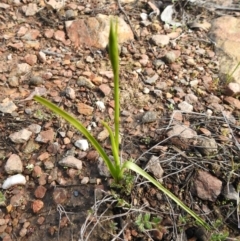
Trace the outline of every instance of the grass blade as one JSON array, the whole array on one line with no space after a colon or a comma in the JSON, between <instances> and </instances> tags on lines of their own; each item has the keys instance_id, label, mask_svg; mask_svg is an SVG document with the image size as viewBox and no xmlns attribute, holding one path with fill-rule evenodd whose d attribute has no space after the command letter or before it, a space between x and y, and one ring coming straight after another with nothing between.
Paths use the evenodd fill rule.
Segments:
<instances>
[{"instance_id":1,"label":"grass blade","mask_svg":"<svg viewBox=\"0 0 240 241\"><path fill-rule=\"evenodd\" d=\"M210 229L209 225L194 212L189 208L178 198L170 191L167 189L161 184L137 165L135 163L128 161L123 164L123 168L128 168L144 177L154 185L160 190L163 192L170 198L178 205L188 213L194 218L196 219L196 221L208 230L210 230Z\"/></svg>"},{"instance_id":2,"label":"grass blade","mask_svg":"<svg viewBox=\"0 0 240 241\"><path fill-rule=\"evenodd\" d=\"M98 152L103 159L109 170L114 179L118 180L118 175L116 175L116 171L114 166L110 159L99 143L90 133L78 120L69 114L65 111L61 109L57 106L44 98L39 96L34 96L34 100L35 100L43 105L55 113L59 115L67 121L79 131L89 140L92 145Z\"/></svg>"}]
</instances>

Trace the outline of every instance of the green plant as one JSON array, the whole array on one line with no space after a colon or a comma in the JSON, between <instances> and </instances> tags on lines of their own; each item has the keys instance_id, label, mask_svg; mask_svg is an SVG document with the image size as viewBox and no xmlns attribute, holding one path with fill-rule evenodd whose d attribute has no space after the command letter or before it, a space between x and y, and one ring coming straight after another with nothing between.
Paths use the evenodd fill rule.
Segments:
<instances>
[{"instance_id":1,"label":"green plant","mask_svg":"<svg viewBox=\"0 0 240 241\"><path fill-rule=\"evenodd\" d=\"M118 49L117 32L118 24L111 21L110 25L109 42L109 55L111 63L114 76L114 99L115 103L114 122L114 126L115 134L107 123L102 121L103 126L107 129L109 133L112 150L114 161L112 162L110 158L100 144L81 123L74 117L51 102L39 96L34 96L34 99L55 113L61 116L85 136L91 143L93 147L97 150L99 154L103 159L116 183L118 183L123 180L124 174L125 169L129 169L139 174L144 177L159 189L163 192L194 218L202 225L209 230L210 228L207 223L202 219L194 212L190 209L179 199L171 192L167 189L160 183L151 176L132 161L126 161L122 163L120 162L119 151L119 123L120 107L119 100L120 102L119 91L119 56Z\"/></svg>"},{"instance_id":2,"label":"green plant","mask_svg":"<svg viewBox=\"0 0 240 241\"><path fill-rule=\"evenodd\" d=\"M136 219L135 223L140 231L142 231L154 229L158 227L161 220L159 217L152 217L151 219L151 215L150 213L147 213L143 214L139 214Z\"/></svg>"},{"instance_id":3,"label":"green plant","mask_svg":"<svg viewBox=\"0 0 240 241\"><path fill-rule=\"evenodd\" d=\"M210 241L223 241L227 240L228 236L229 238L229 234L226 230L225 232L221 233L223 232L217 233L213 233L211 236Z\"/></svg>"}]
</instances>

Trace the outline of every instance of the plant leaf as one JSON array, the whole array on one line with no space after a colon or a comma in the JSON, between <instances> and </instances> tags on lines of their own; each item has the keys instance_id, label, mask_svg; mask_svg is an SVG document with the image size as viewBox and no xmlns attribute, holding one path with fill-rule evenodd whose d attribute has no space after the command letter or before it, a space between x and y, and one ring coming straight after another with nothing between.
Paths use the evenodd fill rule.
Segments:
<instances>
[{"instance_id":1,"label":"plant leaf","mask_svg":"<svg viewBox=\"0 0 240 241\"><path fill-rule=\"evenodd\" d=\"M79 131L90 141L93 146L98 152L103 159L106 165L107 165L110 172L113 177L113 178L117 180L118 176L116 172L115 168L112 162L106 153L102 148L98 141L94 138L86 128L75 118L69 114L65 111L61 109L57 106L44 98L39 96L34 96L34 100L35 100L43 105L55 113L59 115L67 121Z\"/></svg>"},{"instance_id":2,"label":"plant leaf","mask_svg":"<svg viewBox=\"0 0 240 241\"><path fill-rule=\"evenodd\" d=\"M194 212L189 208L178 198L171 192L167 189L161 184L157 181L151 176L134 163L129 161L126 161L123 165L122 169L127 168L132 170L144 177L154 185L160 190L163 192L170 198L178 205L188 213L194 218L203 226L208 230L210 230L210 229L209 225Z\"/></svg>"}]
</instances>

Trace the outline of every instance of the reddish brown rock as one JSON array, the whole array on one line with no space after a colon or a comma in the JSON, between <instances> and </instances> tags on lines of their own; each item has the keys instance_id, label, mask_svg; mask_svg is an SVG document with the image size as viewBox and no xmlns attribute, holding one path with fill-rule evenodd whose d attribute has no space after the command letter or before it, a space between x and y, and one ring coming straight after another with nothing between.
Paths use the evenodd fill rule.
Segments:
<instances>
[{"instance_id":1,"label":"reddish brown rock","mask_svg":"<svg viewBox=\"0 0 240 241\"><path fill-rule=\"evenodd\" d=\"M53 142L55 134L53 130L51 129L49 130L40 132L36 139L37 142L47 143L49 142Z\"/></svg>"},{"instance_id":2,"label":"reddish brown rock","mask_svg":"<svg viewBox=\"0 0 240 241\"><path fill-rule=\"evenodd\" d=\"M80 114L87 115L91 115L93 112L94 108L88 105L83 103L79 103L78 105L77 103L77 109L79 113Z\"/></svg>"},{"instance_id":3,"label":"reddish brown rock","mask_svg":"<svg viewBox=\"0 0 240 241\"><path fill-rule=\"evenodd\" d=\"M43 198L44 197L47 190L44 186L38 186L34 193L35 197L38 198Z\"/></svg>"},{"instance_id":4,"label":"reddish brown rock","mask_svg":"<svg viewBox=\"0 0 240 241\"><path fill-rule=\"evenodd\" d=\"M31 66L32 66L37 63L37 56L33 54L27 54L25 57L25 59L26 63L30 65Z\"/></svg>"},{"instance_id":5,"label":"reddish brown rock","mask_svg":"<svg viewBox=\"0 0 240 241\"><path fill-rule=\"evenodd\" d=\"M44 205L43 201L39 200L34 200L32 204L32 209L34 213L36 213L40 211L44 206Z\"/></svg>"},{"instance_id":6,"label":"reddish brown rock","mask_svg":"<svg viewBox=\"0 0 240 241\"><path fill-rule=\"evenodd\" d=\"M53 193L53 199L56 204L63 204L67 202L68 198L68 194L66 189L64 188L56 188Z\"/></svg>"},{"instance_id":7,"label":"reddish brown rock","mask_svg":"<svg viewBox=\"0 0 240 241\"><path fill-rule=\"evenodd\" d=\"M40 166L34 166L32 174L33 177L40 177L42 174L42 170Z\"/></svg>"},{"instance_id":8,"label":"reddish brown rock","mask_svg":"<svg viewBox=\"0 0 240 241\"><path fill-rule=\"evenodd\" d=\"M108 96L110 94L111 90L112 89L108 86L110 85L105 84L101 84L99 87L100 91L106 96Z\"/></svg>"},{"instance_id":9,"label":"reddish brown rock","mask_svg":"<svg viewBox=\"0 0 240 241\"><path fill-rule=\"evenodd\" d=\"M54 37L55 39L64 43L66 40L65 32L60 30L58 30L54 33Z\"/></svg>"},{"instance_id":10,"label":"reddish brown rock","mask_svg":"<svg viewBox=\"0 0 240 241\"><path fill-rule=\"evenodd\" d=\"M44 32L44 36L47 38L52 38L54 34L54 30L53 29L49 29Z\"/></svg>"},{"instance_id":11,"label":"reddish brown rock","mask_svg":"<svg viewBox=\"0 0 240 241\"><path fill-rule=\"evenodd\" d=\"M237 109L240 109L240 101L237 99L230 96L226 97L224 99L225 103L226 102L230 105Z\"/></svg>"}]
</instances>

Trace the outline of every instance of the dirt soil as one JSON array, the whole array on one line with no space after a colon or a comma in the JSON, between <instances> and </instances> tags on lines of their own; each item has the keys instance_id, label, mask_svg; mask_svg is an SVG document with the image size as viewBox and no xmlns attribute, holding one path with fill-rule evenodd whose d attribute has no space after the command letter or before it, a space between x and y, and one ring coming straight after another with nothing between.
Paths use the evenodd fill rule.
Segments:
<instances>
[{"instance_id":1,"label":"dirt soil","mask_svg":"<svg viewBox=\"0 0 240 241\"><path fill-rule=\"evenodd\" d=\"M43 1L37 1L37 6L42 8L41 12L28 16L23 10L31 1L25 0L19 1L1 0L2 4L8 4L9 8L0 7L0 103L13 101L17 108L9 113L0 112L0 183L10 176L5 170L5 165L12 153L19 156L24 168L22 173L27 179L26 185L13 187L2 191L3 201L0 211L0 240L43 240L62 241L91 240L226 240L224 239L210 239L210 235L228 232L229 240L238 240L239 233L236 201L227 199L222 192L213 200L201 200L193 187L199 170L206 171L222 182L223 188L228 182L237 189L240 174L238 169L240 152L237 144L240 138L239 125L239 109L233 104L223 102L225 84L218 79L218 60L214 50L214 45L208 37L205 27L189 29L187 25L176 28L168 28L158 19L153 17L148 25L141 24L140 12L149 13L153 11L148 3L144 1L123 5L134 29L139 38L121 45L121 84L121 157L126 160L131 158L143 168L147 167L148 162L153 155L157 157L164 172L159 181L212 226L211 232L206 232L197 226L194 220L165 195L141 178L135 176L127 182L131 184L131 192L127 193L115 188L111 191L111 178L102 177L98 172L98 153L91 148L83 151L74 146L76 140L83 138L77 131L64 121L31 99L31 93L45 92L45 97L76 116L85 126L91 128L91 132L97 139L103 130L100 120L105 120L113 127L114 100L112 96L113 86L111 74L111 68L106 49L98 49L82 46L76 49L67 38L64 42L48 35L58 30L65 31L66 11L73 10L77 13L72 19L92 17L99 13L108 15L113 14L126 18L115 3L104 2L94 0L84 1L66 0L60 11L53 10ZM203 155L194 139L185 139L178 136L169 139L168 132L175 123L187 126L199 135L214 138L218 146L218 152L210 155ZM32 124L41 125L41 131L53 131L55 137L45 143L36 141L37 134L33 134L27 142L15 144L8 136L25 128ZM186 6L180 1L177 5L179 21L185 15L190 23L195 17L210 23L216 14L203 8ZM59 166L58 161L70 154L82 161L83 166L81 170ZM165 35L171 33L173 37L169 44L164 47L155 46L149 39L156 33ZM33 40L24 39L19 31L25 31L25 28L37 31L37 38ZM78 84L79 75L94 83L94 89ZM105 135L100 142L111 156L111 147L108 139ZM185 113L187 107L178 106L187 99L193 107L189 113ZM106 109L102 112L96 105L97 99L105 103ZM21 63L27 63L32 67L26 71L18 68ZM157 74L159 78L153 83L148 85L147 80ZM78 108L79 104L86 104L86 113L81 113ZM150 213L150 219L144 223L143 217L146 213ZM166 54L172 51L175 56L166 58ZM43 205L37 212L34 205ZM40 51L45 52L45 57L38 56ZM154 218L160 219L154 223ZM104 89L99 88L103 83Z\"/></svg>"}]
</instances>

